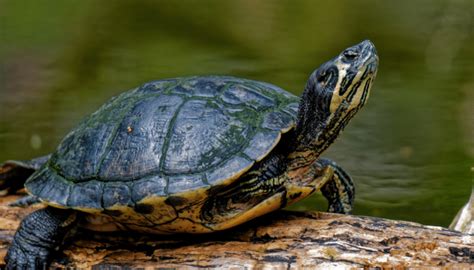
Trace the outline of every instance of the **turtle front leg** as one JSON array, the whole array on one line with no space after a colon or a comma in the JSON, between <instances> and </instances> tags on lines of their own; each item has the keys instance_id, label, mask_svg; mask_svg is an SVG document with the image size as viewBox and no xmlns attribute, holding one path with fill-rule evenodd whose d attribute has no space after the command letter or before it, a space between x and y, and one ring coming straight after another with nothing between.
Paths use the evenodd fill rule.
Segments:
<instances>
[{"instance_id":1,"label":"turtle front leg","mask_svg":"<svg viewBox=\"0 0 474 270\"><path fill-rule=\"evenodd\" d=\"M308 196L316 191L320 190L324 196L328 201L328 212L348 214L352 211L355 191L352 179L341 167L331 160L322 158L315 161L311 166L290 172L288 175L288 180L285 184L287 191L287 201L289 205L299 200Z\"/></svg>"},{"instance_id":2,"label":"turtle front leg","mask_svg":"<svg viewBox=\"0 0 474 270\"><path fill-rule=\"evenodd\" d=\"M47 269L51 259L51 254L59 248L68 232L76 225L76 215L75 211L48 207L34 212L29 215L23 220L14 236L13 241L9 248L5 258L6 264L6 269Z\"/></svg>"},{"instance_id":3,"label":"turtle front leg","mask_svg":"<svg viewBox=\"0 0 474 270\"><path fill-rule=\"evenodd\" d=\"M31 174L32 174L50 159L50 155L40 157L26 161L22 161L10 160L0 165L0 196L14 193L18 190L23 188L25 182Z\"/></svg>"},{"instance_id":4,"label":"turtle front leg","mask_svg":"<svg viewBox=\"0 0 474 270\"><path fill-rule=\"evenodd\" d=\"M323 168L331 168L328 170L322 170L332 174L326 184L322 186L321 191L323 195L328 201L328 212L337 213L350 214L352 210L354 202L355 193L355 189L353 181L351 177L339 166L333 161L329 159L321 158L316 161L317 165Z\"/></svg>"}]
</instances>

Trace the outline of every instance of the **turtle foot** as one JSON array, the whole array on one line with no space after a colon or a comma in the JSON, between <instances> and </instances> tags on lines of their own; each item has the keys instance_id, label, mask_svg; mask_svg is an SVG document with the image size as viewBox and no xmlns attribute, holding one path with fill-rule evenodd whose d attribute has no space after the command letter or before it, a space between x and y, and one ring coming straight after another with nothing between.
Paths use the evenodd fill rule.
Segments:
<instances>
[{"instance_id":1,"label":"turtle foot","mask_svg":"<svg viewBox=\"0 0 474 270\"><path fill-rule=\"evenodd\" d=\"M331 160L324 158L322 158L317 161L324 167L328 166L332 168L333 172L334 172L330 180L321 189L322 194L328 201L328 212L346 214L350 214L353 208L354 202L355 193L354 184L352 179L347 172L344 171L341 167Z\"/></svg>"},{"instance_id":2,"label":"turtle foot","mask_svg":"<svg viewBox=\"0 0 474 270\"><path fill-rule=\"evenodd\" d=\"M18 241L14 241L10 247L8 251L7 257L5 258L7 263L6 268L8 270L15 270L20 269L24 270L43 269L48 269L49 261L49 253L50 253L47 249L36 246L33 246L26 242L22 243Z\"/></svg>"},{"instance_id":3,"label":"turtle foot","mask_svg":"<svg viewBox=\"0 0 474 270\"><path fill-rule=\"evenodd\" d=\"M5 260L6 264L6 269L47 269L52 257L52 253L56 251L62 243L66 235L76 223L75 221L76 217L74 212L70 210L59 209L48 207L34 212L25 218L21 223L19 228L15 234L11 245L8 250Z\"/></svg>"}]
</instances>

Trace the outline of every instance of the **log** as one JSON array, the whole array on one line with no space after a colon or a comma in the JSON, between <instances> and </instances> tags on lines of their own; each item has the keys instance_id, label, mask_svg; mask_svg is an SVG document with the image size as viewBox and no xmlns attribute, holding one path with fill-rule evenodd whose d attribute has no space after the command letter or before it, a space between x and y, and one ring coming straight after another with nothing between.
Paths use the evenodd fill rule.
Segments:
<instances>
[{"instance_id":1,"label":"log","mask_svg":"<svg viewBox=\"0 0 474 270\"><path fill-rule=\"evenodd\" d=\"M52 266L57 268L106 269L134 269L177 268L193 269L218 267L222 269L313 269L376 268L403 269L409 267L433 267L467 269L474 267L474 235L465 234L439 227L421 225L417 223L370 217L334 214L319 212L302 212L278 211L252 221L228 231L203 235L172 235L168 236L142 235L130 233L91 233L80 229L74 238L66 244L62 253L58 255ZM20 197L8 196L0 199L0 268L4 267L3 258L14 233L22 218L32 211L41 207L40 204L23 209L10 207L6 204Z\"/></svg>"}]
</instances>

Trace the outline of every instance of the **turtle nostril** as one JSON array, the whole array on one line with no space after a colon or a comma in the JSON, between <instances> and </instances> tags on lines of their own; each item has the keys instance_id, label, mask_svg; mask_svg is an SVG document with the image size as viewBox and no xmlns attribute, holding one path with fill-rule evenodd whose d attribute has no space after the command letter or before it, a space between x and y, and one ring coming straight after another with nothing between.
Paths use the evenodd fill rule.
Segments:
<instances>
[{"instance_id":1,"label":"turtle nostril","mask_svg":"<svg viewBox=\"0 0 474 270\"><path fill-rule=\"evenodd\" d=\"M350 61L354 60L355 59L359 56L359 53L352 49L348 49L343 52L343 54L344 58Z\"/></svg>"}]
</instances>

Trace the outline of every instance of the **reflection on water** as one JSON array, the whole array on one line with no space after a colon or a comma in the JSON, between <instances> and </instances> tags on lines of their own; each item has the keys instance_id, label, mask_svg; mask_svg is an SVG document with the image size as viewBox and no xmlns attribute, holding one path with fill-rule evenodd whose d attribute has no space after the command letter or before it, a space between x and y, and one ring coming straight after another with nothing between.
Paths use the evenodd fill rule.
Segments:
<instances>
[{"instance_id":1,"label":"reflection on water","mask_svg":"<svg viewBox=\"0 0 474 270\"><path fill-rule=\"evenodd\" d=\"M474 53L472 45L474 41L474 5L472 1L420 1L414 2L343 1L331 2L305 1L216 1L114 1L105 6L93 1L69 2L3 1L0 16L2 27L0 47L0 161L11 158L24 159L51 152L67 131L111 96L149 80L195 74L226 74L271 82L297 94L301 93L307 77L313 69L346 47L369 37L377 46L380 57L380 69L369 103L352 122L340 139L325 153L347 169L356 181L357 194L355 213L416 221L431 224L448 225L458 209L467 201L471 188L471 168L474 164ZM321 196L314 196L293 207L299 209L324 209L325 203Z\"/></svg>"}]
</instances>

